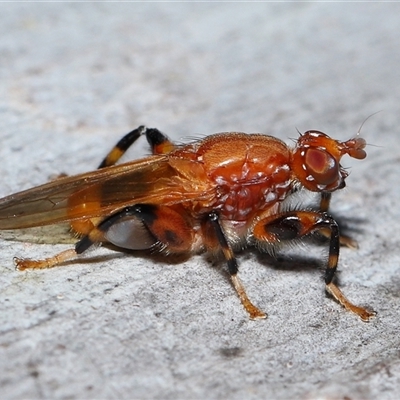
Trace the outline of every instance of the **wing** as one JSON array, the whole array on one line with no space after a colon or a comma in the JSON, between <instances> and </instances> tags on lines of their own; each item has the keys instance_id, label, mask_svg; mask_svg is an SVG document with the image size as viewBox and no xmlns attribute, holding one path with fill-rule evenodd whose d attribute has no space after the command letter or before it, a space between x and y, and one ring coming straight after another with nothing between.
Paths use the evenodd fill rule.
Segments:
<instances>
[{"instance_id":1,"label":"wing","mask_svg":"<svg viewBox=\"0 0 400 400\"><path fill-rule=\"evenodd\" d=\"M6 230L0 230L0 239L9 241L42 244L75 244L77 241L77 235L72 232L70 223L65 223L27 228Z\"/></svg>"},{"instance_id":2,"label":"wing","mask_svg":"<svg viewBox=\"0 0 400 400\"><path fill-rule=\"evenodd\" d=\"M69 177L60 178L43 185L0 199L0 230L26 228L95 217L106 216L125 206L142 203L161 204L176 204L196 195L196 191L187 176L182 175L169 161L168 155L157 155L119 165L101 169L91 172Z\"/></svg>"}]
</instances>

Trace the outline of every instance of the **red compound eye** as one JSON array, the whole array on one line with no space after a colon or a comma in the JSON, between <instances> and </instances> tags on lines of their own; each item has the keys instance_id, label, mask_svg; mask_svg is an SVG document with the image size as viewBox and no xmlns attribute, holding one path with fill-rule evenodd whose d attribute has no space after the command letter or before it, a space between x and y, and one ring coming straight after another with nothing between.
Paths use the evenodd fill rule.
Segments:
<instances>
[{"instance_id":1,"label":"red compound eye","mask_svg":"<svg viewBox=\"0 0 400 400\"><path fill-rule=\"evenodd\" d=\"M307 171L315 180L319 184L325 185L329 185L335 182L339 177L339 171L338 164L334 158L324 150L310 148L306 151L304 163L306 167Z\"/></svg>"}]
</instances>

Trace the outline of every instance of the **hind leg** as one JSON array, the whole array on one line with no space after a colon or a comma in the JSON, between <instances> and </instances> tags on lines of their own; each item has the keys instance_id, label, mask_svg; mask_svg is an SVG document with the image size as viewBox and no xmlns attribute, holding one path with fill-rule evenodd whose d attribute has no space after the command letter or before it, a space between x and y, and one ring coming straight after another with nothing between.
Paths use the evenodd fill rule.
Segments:
<instances>
[{"instance_id":1,"label":"hind leg","mask_svg":"<svg viewBox=\"0 0 400 400\"><path fill-rule=\"evenodd\" d=\"M106 218L95 226L77 242L74 249L69 249L46 259L37 260L14 258L14 262L18 270L51 268L75 258L97 243L108 242L125 249L144 250L157 246L162 251L177 253L189 253L192 246L194 234L193 230L185 219L183 212L167 207L160 207L147 204L139 204L132 206L128 206Z\"/></svg>"}]
</instances>

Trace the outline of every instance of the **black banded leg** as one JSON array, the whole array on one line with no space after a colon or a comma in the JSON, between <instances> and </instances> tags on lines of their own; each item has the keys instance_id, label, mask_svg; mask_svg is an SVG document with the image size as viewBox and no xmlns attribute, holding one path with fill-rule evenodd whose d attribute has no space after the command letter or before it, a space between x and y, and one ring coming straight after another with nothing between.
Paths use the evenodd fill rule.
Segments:
<instances>
[{"instance_id":1,"label":"black banded leg","mask_svg":"<svg viewBox=\"0 0 400 400\"><path fill-rule=\"evenodd\" d=\"M95 227L86 235L77 242L75 246L75 250L77 254L81 254L96 243L106 241L107 233L110 229L124 219L129 220L129 216L135 219L132 221L138 221L141 223L151 223L155 218L153 211L153 206L147 205L136 205L127 207L113 214L102 221L99 225ZM157 242L157 239L150 237L149 245L143 248L150 248L153 244ZM133 249L143 249L142 245L136 247L119 246L121 247ZM119 240L124 242L124 238L120 237ZM120 232L120 236L124 233ZM114 244L119 245L113 242Z\"/></svg>"},{"instance_id":2,"label":"black banded leg","mask_svg":"<svg viewBox=\"0 0 400 400\"><path fill-rule=\"evenodd\" d=\"M103 160L98 167L99 169L110 166L115 165L118 161L134 142L142 135L146 132L147 128L144 126L140 126L127 134L121 139L119 141L112 149Z\"/></svg>"},{"instance_id":3,"label":"black banded leg","mask_svg":"<svg viewBox=\"0 0 400 400\"><path fill-rule=\"evenodd\" d=\"M319 208L321 212L327 212L329 208L331 199L331 192L323 192L325 191L321 192L320 205L320 207Z\"/></svg>"},{"instance_id":4,"label":"black banded leg","mask_svg":"<svg viewBox=\"0 0 400 400\"><path fill-rule=\"evenodd\" d=\"M105 219L87 235L82 238L76 245L75 249L77 254L81 254L93 244L99 242L109 242L122 248L137 250L145 250L157 245L159 249L171 253L182 253L189 252L192 246L193 240L193 231L185 218L184 212L168 207L161 207L148 204L137 204L137 205L126 207Z\"/></svg>"},{"instance_id":5,"label":"black banded leg","mask_svg":"<svg viewBox=\"0 0 400 400\"><path fill-rule=\"evenodd\" d=\"M115 165L123 155L129 148L140 136L145 135L151 147L153 154L167 154L175 148L174 144L165 135L155 128L148 128L144 126L140 126L124 136L113 148L107 155L100 164L98 168L99 169L110 166Z\"/></svg>"},{"instance_id":6,"label":"black banded leg","mask_svg":"<svg viewBox=\"0 0 400 400\"><path fill-rule=\"evenodd\" d=\"M176 146L171 142L169 138L157 129L153 128L148 128L146 131L146 138L151 148L153 154L167 154L174 150Z\"/></svg>"},{"instance_id":7,"label":"black banded leg","mask_svg":"<svg viewBox=\"0 0 400 400\"><path fill-rule=\"evenodd\" d=\"M339 228L335 220L325 213L321 213L310 211L294 211L275 216L271 216L260 220L254 228L253 235L258 240L273 244L274 243L299 238L310 233L323 230L329 232L330 241L328 263L325 273L325 278L326 290L343 306L348 310L356 314L364 321L368 321L375 313L354 305L345 297L341 291L333 281L337 267L339 254L340 243Z\"/></svg>"},{"instance_id":8,"label":"black banded leg","mask_svg":"<svg viewBox=\"0 0 400 400\"><path fill-rule=\"evenodd\" d=\"M237 292L242 303L244 307L249 314L251 319L261 319L266 318L266 314L264 313L255 306L252 303L248 297L242 284L240 280L237 275L238 269L237 261L232 250L227 241L220 224L218 215L214 212L213 212L208 215L208 219L214 231L227 264L229 273L234 287Z\"/></svg>"},{"instance_id":9,"label":"black banded leg","mask_svg":"<svg viewBox=\"0 0 400 400\"><path fill-rule=\"evenodd\" d=\"M327 212L329 208L331 199L331 193L329 192L322 192L321 195L320 203L320 207L319 208L321 212ZM346 235L340 235L340 244L344 246L348 247L352 249L358 249L359 247L357 241ZM325 229L321 229L320 232L322 235L329 238L330 234L329 230Z\"/></svg>"},{"instance_id":10,"label":"black banded leg","mask_svg":"<svg viewBox=\"0 0 400 400\"><path fill-rule=\"evenodd\" d=\"M168 207L160 207L147 204L140 204L127 207L107 217L76 243L75 248L64 251L52 257L41 260L19 259L14 259L17 269L22 270L30 268L38 269L54 267L83 253L96 243L109 242L119 247L128 249L141 250L149 249L155 245L159 245L161 250L177 253L189 253L193 243L194 231L188 223L182 210Z\"/></svg>"},{"instance_id":11,"label":"black banded leg","mask_svg":"<svg viewBox=\"0 0 400 400\"><path fill-rule=\"evenodd\" d=\"M18 270L52 268L62 263L73 259L87 250L94 244L104 241L104 233L109 221L113 222L113 220L119 219L121 213L120 212L110 217L101 222L98 226L93 228L90 232L81 238L76 244L74 249L69 249L46 259L39 260L35 260L19 258L14 257L14 262Z\"/></svg>"},{"instance_id":12,"label":"black banded leg","mask_svg":"<svg viewBox=\"0 0 400 400\"><path fill-rule=\"evenodd\" d=\"M75 248L66 250L54 256L40 260L35 260L19 258L14 257L14 262L18 270L52 268L62 263L73 259L84 252L96 243L103 242L104 240L105 233L112 225L116 223L124 217L135 214L136 211L134 207L128 207L123 210L118 212L102 221L98 226L93 228L89 233L84 236L76 243Z\"/></svg>"}]
</instances>

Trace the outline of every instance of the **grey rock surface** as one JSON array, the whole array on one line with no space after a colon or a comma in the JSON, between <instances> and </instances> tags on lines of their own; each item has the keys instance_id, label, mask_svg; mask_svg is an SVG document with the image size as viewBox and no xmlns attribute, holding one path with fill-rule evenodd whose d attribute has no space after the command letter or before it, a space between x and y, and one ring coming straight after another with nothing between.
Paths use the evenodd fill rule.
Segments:
<instances>
[{"instance_id":1,"label":"grey rock surface","mask_svg":"<svg viewBox=\"0 0 400 400\"><path fill-rule=\"evenodd\" d=\"M0 141L1 177L0 195L4 196L45 182L61 173L73 174L93 170L122 134L141 124L159 128L175 140L224 131L264 132L289 142L300 130L317 129L343 140L354 136L365 118L382 109L365 123L360 134L370 143L366 160L342 160L351 170L347 189L335 195L331 207L360 245L360 250L341 249L339 280L342 289L354 302L374 308L379 316L367 324L348 313L325 294L322 273L327 247L308 243L280 251L278 261L251 249L239 255L240 275L253 301L270 315L266 321L249 321L222 267L213 266L201 255L173 264L158 257L136 256L103 248L92 251L83 260L50 270L15 272L12 261L14 255L44 258L69 247L65 244L39 244L19 239L0 241L0 398L5 399L201 399L205 398L256 399L396 399L400 390L399 308L400 282L399 183L400 151L400 4L392 3L64 3L4 3L0 5ZM148 151L144 140L124 158L135 158Z\"/></svg>"}]
</instances>

